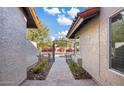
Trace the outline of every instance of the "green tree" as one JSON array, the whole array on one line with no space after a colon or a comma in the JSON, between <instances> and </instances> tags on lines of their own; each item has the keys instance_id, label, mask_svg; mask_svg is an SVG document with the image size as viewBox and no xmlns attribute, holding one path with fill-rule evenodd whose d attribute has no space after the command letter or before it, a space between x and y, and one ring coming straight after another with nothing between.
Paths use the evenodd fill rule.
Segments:
<instances>
[{"instance_id":1,"label":"green tree","mask_svg":"<svg viewBox=\"0 0 124 93\"><path fill-rule=\"evenodd\" d=\"M64 48L68 47L67 46L67 42L68 42L66 38L60 38L56 40L55 40L57 47Z\"/></svg>"},{"instance_id":2,"label":"green tree","mask_svg":"<svg viewBox=\"0 0 124 93\"><path fill-rule=\"evenodd\" d=\"M61 38L59 38L55 40L57 46L62 48L66 48L67 47L71 48L75 45L72 45L76 42L75 41L74 39L69 39L65 37ZM79 46L79 41L78 42L77 40L76 45Z\"/></svg>"},{"instance_id":3,"label":"green tree","mask_svg":"<svg viewBox=\"0 0 124 93\"><path fill-rule=\"evenodd\" d=\"M32 41L35 42L36 42L38 51L40 52L42 48L50 47L52 43L51 39L50 39L48 31L48 27L46 26L42 26L42 30L41 31L37 29L28 29L27 35L27 39Z\"/></svg>"}]
</instances>

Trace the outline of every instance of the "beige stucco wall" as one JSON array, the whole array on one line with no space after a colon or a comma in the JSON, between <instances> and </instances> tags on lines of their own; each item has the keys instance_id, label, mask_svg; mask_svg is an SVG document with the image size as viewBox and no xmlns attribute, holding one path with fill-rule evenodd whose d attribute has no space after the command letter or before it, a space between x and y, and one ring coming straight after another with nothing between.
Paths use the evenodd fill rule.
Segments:
<instances>
[{"instance_id":1,"label":"beige stucco wall","mask_svg":"<svg viewBox=\"0 0 124 93\"><path fill-rule=\"evenodd\" d=\"M124 8L115 7L117 8L112 8L102 7L100 11L100 15L101 16L97 17L91 21L84 27L81 29L80 33L78 33L80 37L80 44L81 56L83 60L83 68L87 70L98 83L98 84L103 85L124 85L124 74L122 74L109 68L109 17L121 10Z\"/></svg>"},{"instance_id":2,"label":"beige stucco wall","mask_svg":"<svg viewBox=\"0 0 124 93\"><path fill-rule=\"evenodd\" d=\"M80 39L80 51L82 60L82 64L83 68L89 72L94 78L98 80L99 78L99 17L97 17L91 21L84 27L83 26L83 30L82 28L79 34L78 32Z\"/></svg>"},{"instance_id":3,"label":"beige stucco wall","mask_svg":"<svg viewBox=\"0 0 124 93\"><path fill-rule=\"evenodd\" d=\"M36 48L27 40L26 39L26 29L27 29L26 25L26 21L24 19L24 15L23 17L22 13L19 8L15 8L1 7L0 10L0 86L7 85L18 85L24 81L26 79L27 75L27 68L31 65L37 62L36 52Z\"/></svg>"},{"instance_id":4,"label":"beige stucco wall","mask_svg":"<svg viewBox=\"0 0 124 93\"><path fill-rule=\"evenodd\" d=\"M122 74L118 72L111 69L109 69L109 17L110 17L115 14L119 11L123 9L124 8L115 7L117 8L101 8L100 19L100 75L101 81L99 82L103 85L124 85L124 74Z\"/></svg>"}]
</instances>

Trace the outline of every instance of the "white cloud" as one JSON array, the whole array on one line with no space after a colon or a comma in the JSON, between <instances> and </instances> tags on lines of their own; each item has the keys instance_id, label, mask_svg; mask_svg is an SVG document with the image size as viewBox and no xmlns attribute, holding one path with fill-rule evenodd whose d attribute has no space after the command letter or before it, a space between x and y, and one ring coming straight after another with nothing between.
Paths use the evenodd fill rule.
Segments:
<instances>
[{"instance_id":1,"label":"white cloud","mask_svg":"<svg viewBox=\"0 0 124 93\"><path fill-rule=\"evenodd\" d=\"M67 17L64 15L58 15L57 22L61 25L71 25L72 24L72 20Z\"/></svg>"},{"instance_id":2,"label":"white cloud","mask_svg":"<svg viewBox=\"0 0 124 93\"><path fill-rule=\"evenodd\" d=\"M65 30L65 31L58 32L58 36L61 37L65 37L67 35L68 31L69 30Z\"/></svg>"},{"instance_id":3,"label":"white cloud","mask_svg":"<svg viewBox=\"0 0 124 93\"><path fill-rule=\"evenodd\" d=\"M81 11L77 8L73 8L73 6L68 12L67 10L68 15L70 15L73 19L77 14L79 12Z\"/></svg>"},{"instance_id":4,"label":"white cloud","mask_svg":"<svg viewBox=\"0 0 124 93\"><path fill-rule=\"evenodd\" d=\"M60 10L63 12L61 13L66 14L66 11L63 9Z\"/></svg>"},{"instance_id":5,"label":"white cloud","mask_svg":"<svg viewBox=\"0 0 124 93\"><path fill-rule=\"evenodd\" d=\"M52 41L56 40L55 39L55 37L53 36L51 36Z\"/></svg>"},{"instance_id":6,"label":"white cloud","mask_svg":"<svg viewBox=\"0 0 124 93\"><path fill-rule=\"evenodd\" d=\"M47 12L52 15L58 14L62 13L59 11L59 8L50 8L50 9L45 7L43 8L45 12Z\"/></svg>"},{"instance_id":7,"label":"white cloud","mask_svg":"<svg viewBox=\"0 0 124 93\"><path fill-rule=\"evenodd\" d=\"M63 31L59 34L63 35L66 35L68 31L66 30L67 31Z\"/></svg>"}]
</instances>

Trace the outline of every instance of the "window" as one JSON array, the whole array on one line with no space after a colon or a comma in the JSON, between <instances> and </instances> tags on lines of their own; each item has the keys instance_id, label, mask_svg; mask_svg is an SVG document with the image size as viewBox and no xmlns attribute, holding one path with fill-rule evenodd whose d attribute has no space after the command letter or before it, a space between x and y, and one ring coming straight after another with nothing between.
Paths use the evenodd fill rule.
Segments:
<instances>
[{"instance_id":1,"label":"window","mask_svg":"<svg viewBox=\"0 0 124 93\"><path fill-rule=\"evenodd\" d=\"M123 11L119 12L119 13L115 15L110 18L110 27L111 25L110 29L111 27L110 32L110 67L114 69L119 71L124 72L124 11Z\"/></svg>"}]
</instances>

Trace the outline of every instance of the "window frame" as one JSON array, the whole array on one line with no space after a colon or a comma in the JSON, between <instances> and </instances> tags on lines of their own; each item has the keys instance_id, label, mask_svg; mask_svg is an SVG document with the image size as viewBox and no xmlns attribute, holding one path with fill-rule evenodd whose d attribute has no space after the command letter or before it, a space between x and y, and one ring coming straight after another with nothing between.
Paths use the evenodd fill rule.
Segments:
<instances>
[{"instance_id":1,"label":"window frame","mask_svg":"<svg viewBox=\"0 0 124 93\"><path fill-rule=\"evenodd\" d=\"M114 68L112 68L112 48L111 50L112 46L112 18L116 16L121 12L124 11L124 9L121 10L109 17L109 69L117 72L124 75L124 72L118 70Z\"/></svg>"}]
</instances>

